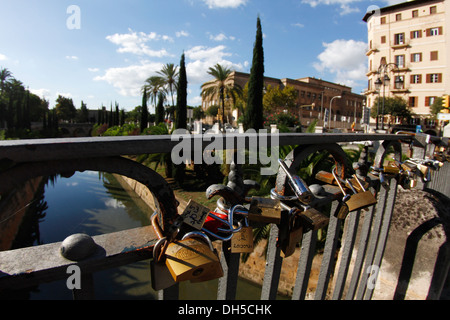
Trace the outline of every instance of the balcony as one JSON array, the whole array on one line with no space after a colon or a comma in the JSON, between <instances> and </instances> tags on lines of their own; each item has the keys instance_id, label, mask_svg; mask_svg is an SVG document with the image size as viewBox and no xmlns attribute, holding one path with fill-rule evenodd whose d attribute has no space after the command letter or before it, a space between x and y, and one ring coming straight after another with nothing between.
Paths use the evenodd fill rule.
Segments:
<instances>
[{"instance_id":1,"label":"balcony","mask_svg":"<svg viewBox=\"0 0 450 320\"><path fill-rule=\"evenodd\" d=\"M408 292L408 286L412 286L412 265L423 258L415 254L424 233L438 225L448 228L444 219L433 219L429 221L416 221L410 234L405 236L406 243L399 245L398 237L401 232L392 226L392 219L401 181L399 175L385 176L386 180L362 170L368 164L366 155L373 156L373 166L382 167L387 156L401 160L402 151L413 145L414 157L423 159L429 155L433 156L434 146L448 148L448 139L419 134L316 134L299 134L287 133L267 136L276 138L277 146L296 146L285 158L290 167L298 169L302 161L315 152L329 152L343 173L345 168L352 171L342 151L341 145L363 144L364 149L357 166L356 173L369 181L370 189L377 199L377 203L364 210L349 213L344 219L336 216L342 197L340 189L332 183L323 185L323 193L315 193L317 208L325 211L325 207L329 208L329 222L323 226L327 233L316 288L313 294L315 300L334 299L380 299L377 295L380 291L371 281L372 275L367 268L375 266L380 269L386 264L385 253L390 244L398 245L396 254L400 261L392 289L381 290L387 299L404 299ZM7 163L0 172L0 193L4 193L9 187L36 176L87 170L102 171L121 174L144 184L153 194L165 216L174 219L179 213L170 188L156 172L121 156L151 153L169 153L179 142L168 136L134 136L130 137L117 137L0 141L0 159ZM67 270L69 266L78 266L83 272L81 289L73 289L73 298L78 299L94 299L95 272L144 260L151 260L158 237L151 226L92 237L98 247L96 253L84 259L74 261L63 258L59 251L61 243L57 243L0 252L0 291L12 288L23 288L68 278ZM274 300L278 291L284 258L278 241L284 234L284 224L271 224L264 278L261 291L261 300ZM311 227L303 230L297 263L297 269L291 299L296 300L306 299L308 283L312 272L312 266L319 229ZM215 241L215 245L220 249L220 262L225 273L219 280L217 300L235 300L237 288L236 284L240 262L240 253L229 253L230 243L226 241ZM435 263L427 289L426 299L438 299L443 297L449 262L448 256L449 242L445 237L440 247L434 247L436 254L430 258ZM450 175L450 163L445 162L443 166L432 172L430 181L419 182L415 188L421 191L427 191L445 201L449 201L450 189L448 182ZM214 135L216 149L228 147L227 138L236 141L243 139L245 147L250 149L254 141L263 135L247 134ZM210 138L205 141L202 135L189 136L193 150L204 151L211 142ZM159 292L159 299L174 300L179 299L179 284ZM285 175L281 169L277 174L277 191L289 186ZM403 206L402 211L407 212L409 208Z\"/></svg>"}]
</instances>

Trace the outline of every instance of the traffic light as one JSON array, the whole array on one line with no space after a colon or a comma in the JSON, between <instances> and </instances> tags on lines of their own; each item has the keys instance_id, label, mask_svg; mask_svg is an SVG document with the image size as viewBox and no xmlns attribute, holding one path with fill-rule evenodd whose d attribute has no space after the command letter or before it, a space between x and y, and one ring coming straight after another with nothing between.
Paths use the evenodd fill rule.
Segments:
<instances>
[{"instance_id":1,"label":"traffic light","mask_svg":"<svg viewBox=\"0 0 450 320\"><path fill-rule=\"evenodd\" d=\"M449 109L450 103L449 104L450 96L448 95L444 95L442 98L442 108L441 112L444 113L449 113Z\"/></svg>"}]
</instances>

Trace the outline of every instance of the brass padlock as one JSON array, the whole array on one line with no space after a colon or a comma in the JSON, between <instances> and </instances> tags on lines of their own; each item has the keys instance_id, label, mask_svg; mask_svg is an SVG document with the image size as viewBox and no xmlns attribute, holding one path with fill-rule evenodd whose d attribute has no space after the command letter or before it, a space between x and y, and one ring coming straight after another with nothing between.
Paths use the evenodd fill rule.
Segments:
<instances>
[{"instance_id":1,"label":"brass padlock","mask_svg":"<svg viewBox=\"0 0 450 320\"><path fill-rule=\"evenodd\" d=\"M150 263L151 283L152 288L157 291L166 289L176 284L170 272L165 263L165 257L164 253L167 247L167 239L164 237L162 237L162 232L157 221L158 217L156 211L151 218L152 225L159 239L153 247L153 258Z\"/></svg>"},{"instance_id":2,"label":"brass padlock","mask_svg":"<svg viewBox=\"0 0 450 320\"><path fill-rule=\"evenodd\" d=\"M159 258L160 254L161 247L166 240L166 238L162 238L157 242L153 248L153 258L150 263L151 271L151 285L153 289L157 291L166 289L176 284L176 282L173 278L168 268L165 263L165 258L163 254L161 259Z\"/></svg>"},{"instance_id":3,"label":"brass padlock","mask_svg":"<svg viewBox=\"0 0 450 320\"><path fill-rule=\"evenodd\" d=\"M302 220L302 225L307 229L313 230L317 230L322 228L329 224L329 218L324 214L314 208L308 208L308 209L302 212L298 213L298 215Z\"/></svg>"},{"instance_id":4,"label":"brass padlock","mask_svg":"<svg viewBox=\"0 0 450 320\"><path fill-rule=\"evenodd\" d=\"M244 224L238 232L234 233L231 242L231 253L249 253L253 252L254 248L253 235L253 227L249 226L247 218L244 218Z\"/></svg>"},{"instance_id":5,"label":"brass padlock","mask_svg":"<svg viewBox=\"0 0 450 320\"><path fill-rule=\"evenodd\" d=\"M188 234L181 240L170 243L165 251L166 264L175 281L178 282L189 280L192 282L204 281L221 277L223 273L222 267L218 256L214 249L210 240L205 243L205 241L193 238L188 238L194 236L198 237L201 233L204 235L204 239L210 239L206 236L202 232L193 232Z\"/></svg>"},{"instance_id":6,"label":"brass padlock","mask_svg":"<svg viewBox=\"0 0 450 320\"><path fill-rule=\"evenodd\" d=\"M289 233L284 237L279 237L279 242L282 238L282 242L280 245L281 252L284 258L291 256L295 251L297 245L303 237L303 226L299 217L296 213L300 210L296 208L290 210L288 217L288 227L284 231Z\"/></svg>"},{"instance_id":7,"label":"brass padlock","mask_svg":"<svg viewBox=\"0 0 450 320\"><path fill-rule=\"evenodd\" d=\"M367 208L373 205L377 202L375 198L371 192L365 190L363 185L360 183L360 187L363 192L357 192L352 186L348 179L346 181L348 185L350 185L351 189L354 194L350 195L346 193L340 182L337 177L333 170L333 174L343 194L343 198L341 202L340 206L337 211L336 216L340 219L345 219L349 212ZM355 174L354 177L359 184L360 182Z\"/></svg>"},{"instance_id":8,"label":"brass padlock","mask_svg":"<svg viewBox=\"0 0 450 320\"><path fill-rule=\"evenodd\" d=\"M355 196L358 200L361 206L357 209L365 209L377 203L377 201L373 194L368 190L367 190L361 182L359 178L354 173L353 177L353 181L357 180L356 181L360 188L360 190Z\"/></svg>"},{"instance_id":9,"label":"brass padlock","mask_svg":"<svg viewBox=\"0 0 450 320\"><path fill-rule=\"evenodd\" d=\"M253 196L251 200L249 209L248 214L248 219L252 221L258 222L279 224L281 220L281 205L279 199L273 199L258 197Z\"/></svg>"}]
</instances>

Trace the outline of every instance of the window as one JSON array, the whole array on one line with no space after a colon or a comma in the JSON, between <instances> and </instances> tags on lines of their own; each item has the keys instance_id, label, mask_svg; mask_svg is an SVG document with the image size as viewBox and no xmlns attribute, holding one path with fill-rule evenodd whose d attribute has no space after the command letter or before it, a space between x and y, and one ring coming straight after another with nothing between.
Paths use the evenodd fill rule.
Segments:
<instances>
[{"instance_id":1,"label":"window","mask_svg":"<svg viewBox=\"0 0 450 320\"><path fill-rule=\"evenodd\" d=\"M411 83L413 84L417 84L421 83L421 75L419 74L414 74L416 75L411 75L410 80Z\"/></svg>"},{"instance_id":2,"label":"window","mask_svg":"<svg viewBox=\"0 0 450 320\"><path fill-rule=\"evenodd\" d=\"M417 107L418 103L418 98L414 96L410 96L412 97L409 97L409 107Z\"/></svg>"},{"instance_id":3,"label":"window","mask_svg":"<svg viewBox=\"0 0 450 320\"><path fill-rule=\"evenodd\" d=\"M427 36L434 36L441 35L443 34L442 29L442 27L436 27L432 28L426 29L426 32Z\"/></svg>"},{"instance_id":4,"label":"window","mask_svg":"<svg viewBox=\"0 0 450 320\"><path fill-rule=\"evenodd\" d=\"M382 24L386 24L386 17L381 17L380 22Z\"/></svg>"},{"instance_id":5,"label":"window","mask_svg":"<svg viewBox=\"0 0 450 320\"><path fill-rule=\"evenodd\" d=\"M404 44L404 33L398 33L400 34L395 34L394 37L394 45L399 45Z\"/></svg>"},{"instance_id":6,"label":"window","mask_svg":"<svg viewBox=\"0 0 450 320\"><path fill-rule=\"evenodd\" d=\"M396 14L395 19L396 17L396 21L401 21L402 20L401 17L401 12L400 14Z\"/></svg>"},{"instance_id":7,"label":"window","mask_svg":"<svg viewBox=\"0 0 450 320\"><path fill-rule=\"evenodd\" d=\"M397 55L399 56L395 56L395 62L399 68L401 68L405 66L405 56L403 55Z\"/></svg>"},{"instance_id":8,"label":"window","mask_svg":"<svg viewBox=\"0 0 450 320\"><path fill-rule=\"evenodd\" d=\"M381 36L381 42L382 44L386 43L386 36Z\"/></svg>"},{"instance_id":9,"label":"window","mask_svg":"<svg viewBox=\"0 0 450 320\"><path fill-rule=\"evenodd\" d=\"M422 30L413 30L415 31L411 31L411 36L410 34L411 39L415 39L423 37L422 36Z\"/></svg>"},{"instance_id":10,"label":"window","mask_svg":"<svg viewBox=\"0 0 450 320\"><path fill-rule=\"evenodd\" d=\"M430 9L430 14L434 14L437 13L437 9L436 6L431 6Z\"/></svg>"},{"instance_id":11,"label":"window","mask_svg":"<svg viewBox=\"0 0 450 320\"><path fill-rule=\"evenodd\" d=\"M435 74L428 74L426 75L427 79L427 83L441 83L442 81L442 75L443 74L437 73Z\"/></svg>"},{"instance_id":12,"label":"window","mask_svg":"<svg viewBox=\"0 0 450 320\"><path fill-rule=\"evenodd\" d=\"M403 89L405 84L405 81L404 76L395 76L395 85L396 87L394 88L399 89ZM402 86L399 88L397 88L397 82L398 82L400 81L402 82Z\"/></svg>"},{"instance_id":13,"label":"window","mask_svg":"<svg viewBox=\"0 0 450 320\"><path fill-rule=\"evenodd\" d=\"M411 54L411 62L421 62L422 60L422 53L415 53Z\"/></svg>"},{"instance_id":14,"label":"window","mask_svg":"<svg viewBox=\"0 0 450 320\"><path fill-rule=\"evenodd\" d=\"M412 13L412 18L414 18L418 17L419 13L418 10L413 10Z\"/></svg>"},{"instance_id":15,"label":"window","mask_svg":"<svg viewBox=\"0 0 450 320\"><path fill-rule=\"evenodd\" d=\"M425 97L425 106L431 106L435 101L436 97L432 96L428 97Z\"/></svg>"},{"instance_id":16,"label":"window","mask_svg":"<svg viewBox=\"0 0 450 320\"><path fill-rule=\"evenodd\" d=\"M437 61L438 59L438 51L431 51L430 54L430 61Z\"/></svg>"}]
</instances>

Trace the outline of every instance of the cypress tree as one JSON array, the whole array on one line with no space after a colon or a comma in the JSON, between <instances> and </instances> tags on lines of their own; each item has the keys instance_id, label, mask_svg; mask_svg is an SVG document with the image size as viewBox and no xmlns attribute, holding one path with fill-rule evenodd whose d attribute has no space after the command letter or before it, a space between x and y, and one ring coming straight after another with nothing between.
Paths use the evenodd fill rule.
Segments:
<instances>
[{"instance_id":1,"label":"cypress tree","mask_svg":"<svg viewBox=\"0 0 450 320\"><path fill-rule=\"evenodd\" d=\"M257 22L256 40L254 45L252 65L250 75L248 89L248 95L246 111L244 115L244 129L246 130L252 128L256 130L262 129L264 121L263 116L263 98L264 76L264 64L263 41L260 19L258 15Z\"/></svg>"},{"instance_id":2,"label":"cypress tree","mask_svg":"<svg viewBox=\"0 0 450 320\"><path fill-rule=\"evenodd\" d=\"M148 125L148 116L147 97L147 90L144 89L142 101L142 107L141 114L140 129L142 133L147 127Z\"/></svg>"},{"instance_id":3,"label":"cypress tree","mask_svg":"<svg viewBox=\"0 0 450 320\"><path fill-rule=\"evenodd\" d=\"M164 122L164 95L161 91L158 95L158 101L155 112L155 124L157 125Z\"/></svg>"},{"instance_id":4,"label":"cypress tree","mask_svg":"<svg viewBox=\"0 0 450 320\"><path fill-rule=\"evenodd\" d=\"M185 57L184 52L181 57L179 75L177 90L177 99L176 110L175 129L182 129L180 128L186 129L187 125L187 80L185 64Z\"/></svg>"}]
</instances>

